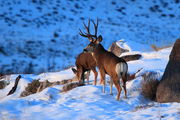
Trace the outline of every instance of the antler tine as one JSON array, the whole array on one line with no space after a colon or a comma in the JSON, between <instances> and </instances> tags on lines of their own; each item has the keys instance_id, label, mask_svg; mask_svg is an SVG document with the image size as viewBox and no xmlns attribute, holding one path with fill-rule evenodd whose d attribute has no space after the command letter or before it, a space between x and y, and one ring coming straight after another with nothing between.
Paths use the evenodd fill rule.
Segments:
<instances>
[{"instance_id":1,"label":"antler tine","mask_svg":"<svg viewBox=\"0 0 180 120\"><path fill-rule=\"evenodd\" d=\"M95 24L95 23L92 19L92 21L94 25L95 31L95 35L94 35L97 39L97 35L98 23L98 18L97 20L97 24Z\"/></svg>"},{"instance_id":2,"label":"antler tine","mask_svg":"<svg viewBox=\"0 0 180 120\"><path fill-rule=\"evenodd\" d=\"M94 38L91 37L93 37L97 38L97 29L98 25L98 21L97 19L97 24L94 23L95 22L89 19L88 22L88 27L83 21L83 24L87 32L87 33L82 32L80 28L79 30L79 34L84 37L87 37L89 40ZM94 22L93 23L95 28L95 35L92 35L90 32L90 21Z\"/></svg>"},{"instance_id":3,"label":"antler tine","mask_svg":"<svg viewBox=\"0 0 180 120\"><path fill-rule=\"evenodd\" d=\"M88 19L88 27L89 33L90 35L90 29L89 31L90 25L90 19Z\"/></svg>"},{"instance_id":4,"label":"antler tine","mask_svg":"<svg viewBox=\"0 0 180 120\"><path fill-rule=\"evenodd\" d=\"M83 23L85 28L87 32L87 34L90 34L90 29L89 31L90 23L90 18L88 21L88 25L87 27L83 21Z\"/></svg>"},{"instance_id":5,"label":"antler tine","mask_svg":"<svg viewBox=\"0 0 180 120\"><path fill-rule=\"evenodd\" d=\"M80 28L79 30L79 34L84 37L88 37L88 36L84 34L81 30Z\"/></svg>"}]
</instances>

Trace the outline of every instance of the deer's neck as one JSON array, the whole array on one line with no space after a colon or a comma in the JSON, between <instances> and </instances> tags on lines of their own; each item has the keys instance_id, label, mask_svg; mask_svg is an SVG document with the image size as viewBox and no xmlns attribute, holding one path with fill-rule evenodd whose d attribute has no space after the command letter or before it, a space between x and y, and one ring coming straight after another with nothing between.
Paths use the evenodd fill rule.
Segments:
<instances>
[{"instance_id":1,"label":"deer's neck","mask_svg":"<svg viewBox=\"0 0 180 120\"><path fill-rule=\"evenodd\" d=\"M97 64L99 58L101 58L103 54L107 52L101 44L99 44L95 49L93 53L92 54L92 55L94 58Z\"/></svg>"},{"instance_id":2,"label":"deer's neck","mask_svg":"<svg viewBox=\"0 0 180 120\"><path fill-rule=\"evenodd\" d=\"M106 52L106 51L102 45L100 43L96 48L94 52L94 53L98 55L100 53L102 53Z\"/></svg>"}]
</instances>

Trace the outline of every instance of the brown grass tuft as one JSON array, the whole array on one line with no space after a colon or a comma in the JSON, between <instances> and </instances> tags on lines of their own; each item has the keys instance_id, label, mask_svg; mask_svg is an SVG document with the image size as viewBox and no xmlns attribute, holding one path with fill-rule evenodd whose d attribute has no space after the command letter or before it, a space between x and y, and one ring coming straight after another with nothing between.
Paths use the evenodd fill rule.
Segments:
<instances>
[{"instance_id":1,"label":"brown grass tuft","mask_svg":"<svg viewBox=\"0 0 180 120\"><path fill-rule=\"evenodd\" d=\"M26 90L22 92L20 96L23 97L36 93L40 92L46 88L49 87L56 85L62 85L70 83L76 80L72 79L68 79L60 81L53 82L49 82L48 80L41 82L40 83L39 78L38 80L34 80L30 83L28 85L25 89Z\"/></svg>"},{"instance_id":2,"label":"brown grass tuft","mask_svg":"<svg viewBox=\"0 0 180 120\"><path fill-rule=\"evenodd\" d=\"M5 75L0 74L0 89L4 89L6 86L10 84L9 81L9 77L11 76Z\"/></svg>"},{"instance_id":3,"label":"brown grass tuft","mask_svg":"<svg viewBox=\"0 0 180 120\"><path fill-rule=\"evenodd\" d=\"M147 72L149 73L145 73L143 76L142 74L143 80L141 83L142 87L142 94L144 97L154 101L156 100L156 96L157 86L159 85L158 74L159 73L153 72Z\"/></svg>"},{"instance_id":4,"label":"brown grass tuft","mask_svg":"<svg viewBox=\"0 0 180 120\"><path fill-rule=\"evenodd\" d=\"M3 81L0 81L0 89L4 89L6 87L6 83L3 79Z\"/></svg>"},{"instance_id":5,"label":"brown grass tuft","mask_svg":"<svg viewBox=\"0 0 180 120\"><path fill-rule=\"evenodd\" d=\"M63 87L61 92L66 92L73 89L74 88L81 86L85 85L84 84L80 82L73 82L71 83L65 84Z\"/></svg>"}]
</instances>

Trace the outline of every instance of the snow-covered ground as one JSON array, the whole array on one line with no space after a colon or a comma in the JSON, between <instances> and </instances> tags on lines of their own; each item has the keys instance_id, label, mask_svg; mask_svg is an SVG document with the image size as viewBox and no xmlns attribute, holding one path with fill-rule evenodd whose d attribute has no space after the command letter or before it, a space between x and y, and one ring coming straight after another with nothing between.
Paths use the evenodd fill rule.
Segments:
<instances>
[{"instance_id":1,"label":"snow-covered ground","mask_svg":"<svg viewBox=\"0 0 180 120\"><path fill-rule=\"evenodd\" d=\"M47 73L43 73L39 75L21 75L23 76L19 83L18 87L16 91L13 95L7 96L6 95L14 84L14 80L18 75L11 75L8 79L10 83L6 88L0 91L0 119L5 120L13 120L11 119L20 120L72 120L133 120L148 120L178 120L180 117L180 103L159 103L153 102L144 98L141 94L141 84L142 78L140 75L146 71L157 71L161 77L168 61L169 55L172 48L167 48L157 52L142 52L133 50L130 46L131 50L130 53L140 53L144 56L141 60L133 61L128 63L129 67L129 72L131 73L135 72L138 68L143 68L139 75L136 79L127 83L128 98L126 100L124 97L124 93L122 92L120 101L116 101L115 97L116 95L116 90L117 89L113 88L113 96L109 94L109 85L106 86L106 93L101 93L101 84L96 86L92 85L93 79L93 74L90 75L91 84L75 88L73 90L63 93L59 92L62 90L62 86L58 85L51 87L47 88L40 92L26 97L21 98L19 97L20 93L24 90L28 83L35 79L54 81L60 81L64 79L68 79L74 76L73 72L69 69L63 71L57 72ZM108 75L105 79L109 79ZM98 77L98 82L99 84L99 75Z\"/></svg>"},{"instance_id":2,"label":"snow-covered ground","mask_svg":"<svg viewBox=\"0 0 180 120\"><path fill-rule=\"evenodd\" d=\"M76 57L88 43L88 40L79 35L79 27L84 31L82 22L87 22L88 18L94 19L99 18L99 23L98 34L103 35L103 44L107 49L111 43L120 38L123 38L129 41L151 45L151 44L155 44L158 46L162 46L172 44L176 39L180 37L180 21L179 23L180 15L180 0L106 0L102 1L98 0L0 0L0 59L0 69L1 73L37 73L61 70L66 67L74 64ZM140 50L147 50L147 47L141 46ZM19 69L20 65L22 69ZM91 28L92 32L93 28Z\"/></svg>"}]
</instances>

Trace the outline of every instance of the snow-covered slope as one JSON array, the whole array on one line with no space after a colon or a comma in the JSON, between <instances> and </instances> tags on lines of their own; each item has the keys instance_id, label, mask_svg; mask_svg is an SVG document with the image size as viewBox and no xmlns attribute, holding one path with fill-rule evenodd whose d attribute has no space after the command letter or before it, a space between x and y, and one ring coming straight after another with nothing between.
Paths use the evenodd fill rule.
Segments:
<instances>
[{"instance_id":1,"label":"snow-covered slope","mask_svg":"<svg viewBox=\"0 0 180 120\"><path fill-rule=\"evenodd\" d=\"M40 79L41 81L48 80L52 82L55 81L60 81L64 79L68 79L74 76L73 72L69 69L63 71L57 72L47 73L43 73L39 75L22 75L22 79L20 81L17 89L15 93L9 96L6 95L14 84L14 80L18 75L13 75L9 78L10 84L4 89L0 91L0 119L4 119L9 120L13 119L24 120L61 120L59 119L66 120L105 120L133 120L131 119L140 120L144 119L147 120L157 120L161 119L168 120L178 120L180 111L180 103L159 103L153 102L144 98L141 94L141 84L142 79L141 74L147 71L153 71L158 72L161 77L165 67L168 61L168 57L171 50L171 48L167 48L157 52L142 52L143 57L141 60L130 62L128 63L129 67L129 72L134 73L138 69L142 67L143 69L135 80L128 82L127 83L128 98L124 100L124 92L121 93L121 100L116 102L115 97L117 92L115 88L113 88L113 96L109 94L109 86L107 83L106 89L106 93L102 93L102 88L100 84L96 85L98 86L91 85L93 82L93 74L91 74L90 79L91 84L89 85L78 87L70 91L64 93L60 93L63 86L59 85L47 88L40 92L26 97L21 98L19 97L20 93L24 90L28 83L35 79ZM98 77L98 84L99 82L99 75ZM107 82L109 78L107 75ZM140 53L140 51L135 51Z\"/></svg>"},{"instance_id":2,"label":"snow-covered slope","mask_svg":"<svg viewBox=\"0 0 180 120\"><path fill-rule=\"evenodd\" d=\"M83 29L82 21L87 21L88 18L94 19L99 18L99 34L102 34L103 38L103 44L106 48L114 41L123 38L128 41L132 41L150 45L153 44L160 46L173 43L180 33L180 22L178 22L180 18L180 4L179 0L162 0L158 1L154 0L120 0L116 1L112 0L106 0L104 1L96 0L27 0L1 0L0 3L0 56L0 73L37 73L45 71L57 71L70 65L74 65L75 60L75 56L81 52L88 42L86 38L83 38L78 35L79 28ZM148 48L142 48L143 51Z\"/></svg>"}]
</instances>

